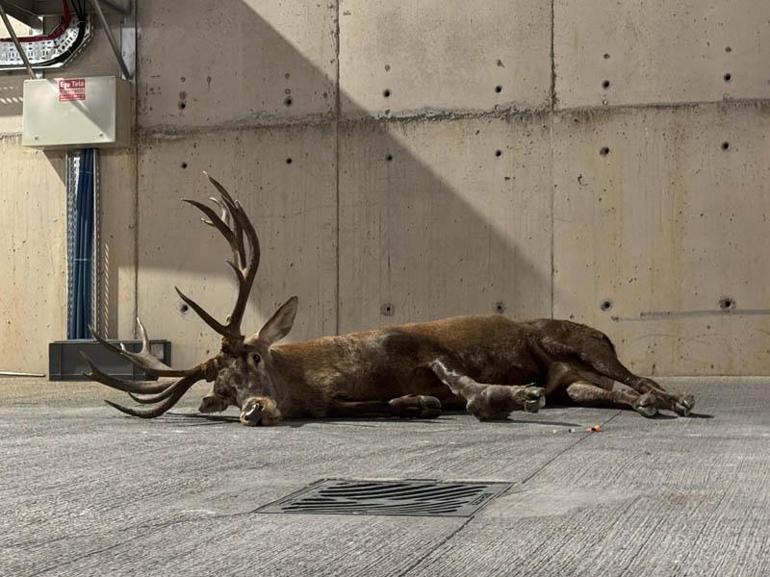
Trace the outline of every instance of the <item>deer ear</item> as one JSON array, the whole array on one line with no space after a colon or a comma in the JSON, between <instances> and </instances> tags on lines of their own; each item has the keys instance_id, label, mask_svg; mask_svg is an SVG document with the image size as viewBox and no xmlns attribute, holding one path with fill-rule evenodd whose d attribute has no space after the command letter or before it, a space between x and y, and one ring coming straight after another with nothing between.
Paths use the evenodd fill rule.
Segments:
<instances>
[{"instance_id":1,"label":"deer ear","mask_svg":"<svg viewBox=\"0 0 770 577\"><path fill-rule=\"evenodd\" d=\"M258 334L258 340L264 341L268 344L272 344L283 338L288 334L292 327L295 319L298 305L298 298L293 296L277 310L271 318L267 321Z\"/></svg>"}]
</instances>

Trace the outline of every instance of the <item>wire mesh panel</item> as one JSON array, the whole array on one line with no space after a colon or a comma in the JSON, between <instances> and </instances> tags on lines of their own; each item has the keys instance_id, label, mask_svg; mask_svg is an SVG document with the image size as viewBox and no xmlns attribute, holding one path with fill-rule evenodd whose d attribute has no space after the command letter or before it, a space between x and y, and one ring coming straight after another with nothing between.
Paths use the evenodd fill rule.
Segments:
<instances>
[{"instance_id":1,"label":"wire mesh panel","mask_svg":"<svg viewBox=\"0 0 770 577\"><path fill-rule=\"evenodd\" d=\"M470 517L489 501L510 487L510 483L470 482L445 482L432 480L372 481L362 480L323 480L257 510L260 513L284 513L325 514L416 516L445 516Z\"/></svg>"},{"instance_id":2,"label":"wire mesh panel","mask_svg":"<svg viewBox=\"0 0 770 577\"><path fill-rule=\"evenodd\" d=\"M72 338L70 327L70 321L73 317L73 310L75 305L73 296L74 292L74 282L75 278L74 271L75 256L76 222L77 195L78 177L81 158L79 152L71 152L67 154L66 161L67 170L66 174L67 204L67 316L68 338Z\"/></svg>"},{"instance_id":3,"label":"wire mesh panel","mask_svg":"<svg viewBox=\"0 0 770 577\"><path fill-rule=\"evenodd\" d=\"M71 14L69 2L62 2L63 13L57 26L47 34L41 29L39 34L20 37L21 47L32 67L38 69L62 67L80 54L93 36L93 27L84 2L73 0L72 5L75 13ZM0 70L14 70L24 68L24 60L13 41L5 37L5 29L0 21ZM6 2L6 9L9 15L14 15L14 2Z\"/></svg>"}]
</instances>

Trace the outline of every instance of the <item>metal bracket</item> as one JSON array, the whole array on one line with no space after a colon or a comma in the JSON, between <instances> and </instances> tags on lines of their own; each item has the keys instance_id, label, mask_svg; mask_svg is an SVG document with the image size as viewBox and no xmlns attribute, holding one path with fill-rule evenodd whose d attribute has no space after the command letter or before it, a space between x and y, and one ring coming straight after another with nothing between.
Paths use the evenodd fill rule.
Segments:
<instances>
[{"instance_id":1,"label":"metal bracket","mask_svg":"<svg viewBox=\"0 0 770 577\"><path fill-rule=\"evenodd\" d=\"M91 0L100 22L106 34L111 47L120 67L124 79L131 80L131 75L122 54L104 14L99 0Z\"/></svg>"},{"instance_id":2,"label":"metal bracket","mask_svg":"<svg viewBox=\"0 0 770 577\"><path fill-rule=\"evenodd\" d=\"M136 34L137 30L136 11L136 2L129 2L129 11L125 12L121 22L120 34L121 48L121 53L132 78L135 74L137 47L137 39Z\"/></svg>"}]
</instances>

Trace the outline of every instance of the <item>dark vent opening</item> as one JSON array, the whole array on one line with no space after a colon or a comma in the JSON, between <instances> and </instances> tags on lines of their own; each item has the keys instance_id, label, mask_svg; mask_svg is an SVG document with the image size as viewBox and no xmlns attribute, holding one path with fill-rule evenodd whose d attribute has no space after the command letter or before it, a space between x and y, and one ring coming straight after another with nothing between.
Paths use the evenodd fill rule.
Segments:
<instances>
[{"instance_id":1,"label":"dark vent opening","mask_svg":"<svg viewBox=\"0 0 770 577\"><path fill-rule=\"evenodd\" d=\"M378 481L335 480L323 480L257 510L260 513L346 514L351 515L445 516L469 517L491 500L511 486L507 483L471 482L446 482L429 480Z\"/></svg>"}]
</instances>

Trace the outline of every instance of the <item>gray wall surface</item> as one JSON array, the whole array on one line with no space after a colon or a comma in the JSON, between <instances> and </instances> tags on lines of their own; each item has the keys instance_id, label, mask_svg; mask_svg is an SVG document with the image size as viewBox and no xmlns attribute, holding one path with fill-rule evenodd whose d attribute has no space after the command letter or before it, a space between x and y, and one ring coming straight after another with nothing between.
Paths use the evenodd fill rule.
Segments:
<instances>
[{"instance_id":1,"label":"gray wall surface","mask_svg":"<svg viewBox=\"0 0 770 577\"><path fill-rule=\"evenodd\" d=\"M132 337L138 313L154 337L172 339L175 365L190 365L218 346L218 338L190 312L182 312L174 284L222 318L236 297L223 243L179 197L203 199L212 192L199 172L209 170L241 199L260 232L264 257L244 324L255 329L289 296L299 294L301 306L292 339L460 314L501 312L516 319L553 316L586 322L608 333L631 369L648 374L770 375L769 225L770 203L770 4L764 0L661 0L609 3L592 0L421 0L409 3L345 0L322 2L237 0L170 2L139 0L135 147L102 154L103 243L110 335ZM0 369L45 371L48 341L65 337L66 298L64 156L19 147L22 74L0 75L0 291ZM118 74L101 30L96 40L64 76ZM729 296L736 308L725 313L718 303Z\"/></svg>"}]
</instances>

